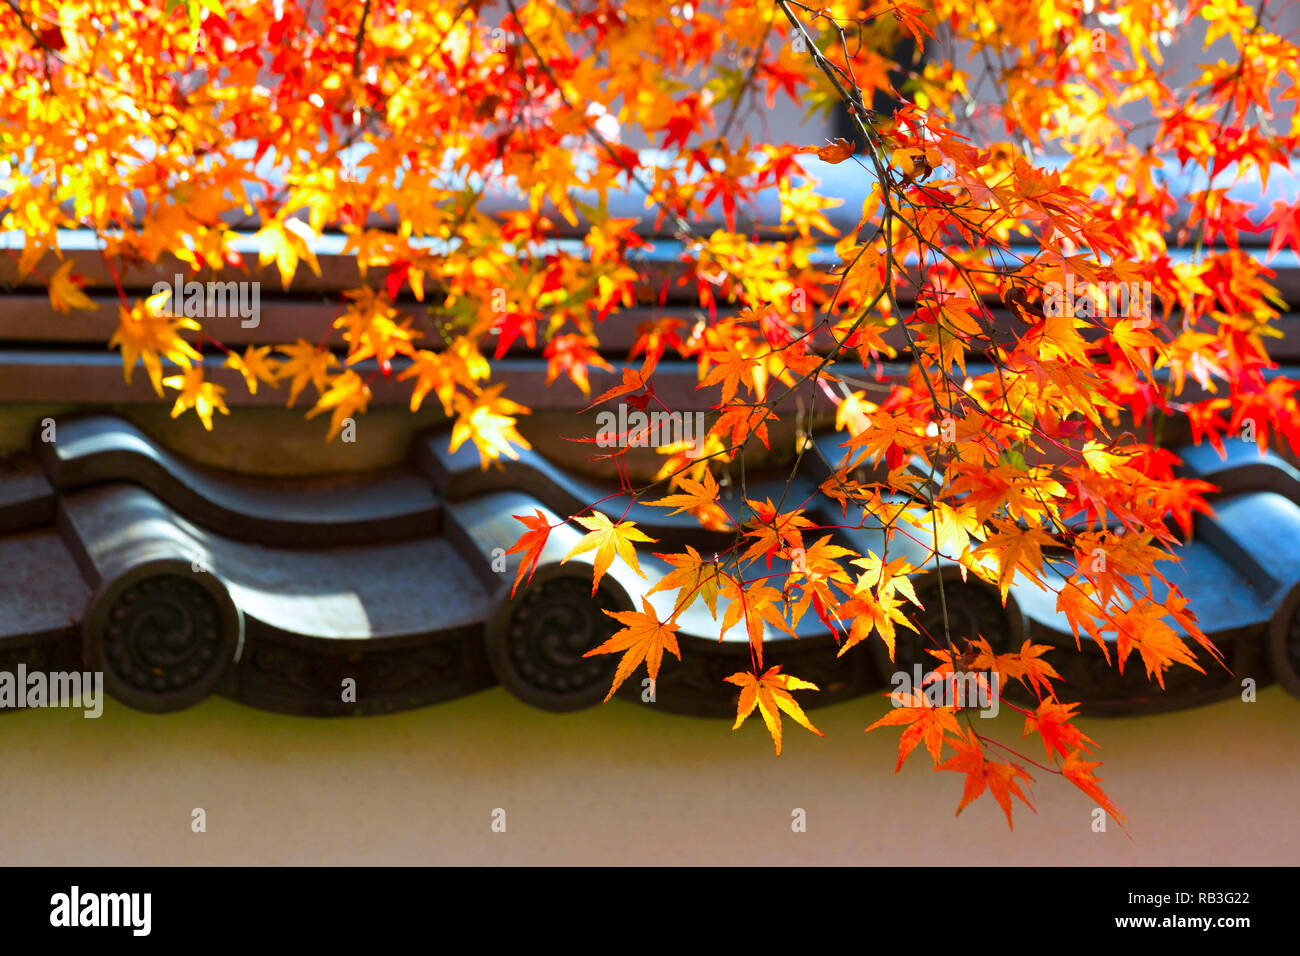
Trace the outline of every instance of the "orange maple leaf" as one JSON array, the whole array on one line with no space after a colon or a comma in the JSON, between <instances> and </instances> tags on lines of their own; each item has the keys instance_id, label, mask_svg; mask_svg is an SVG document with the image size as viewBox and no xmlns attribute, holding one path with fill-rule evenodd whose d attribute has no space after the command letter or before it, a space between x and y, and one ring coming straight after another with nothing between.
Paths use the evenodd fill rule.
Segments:
<instances>
[{"instance_id":1,"label":"orange maple leaf","mask_svg":"<svg viewBox=\"0 0 1300 956\"><path fill-rule=\"evenodd\" d=\"M640 370L624 368L622 372L622 383L607 390L581 411L586 411L598 405L611 398L629 394L651 386L650 379L658 360L658 354L650 353L646 358Z\"/></svg>"},{"instance_id":2,"label":"orange maple leaf","mask_svg":"<svg viewBox=\"0 0 1300 956\"><path fill-rule=\"evenodd\" d=\"M744 384L755 397L761 401L764 397L764 390L754 375L755 368L761 364L759 358L742 355L733 350L712 350L708 355L708 359L716 365L705 378L696 386L697 390L712 385L721 383L721 404L727 404L734 401L739 385Z\"/></svg>"},{"instance_id":3,"label":"orange maple leaf","mask_svg":"<svg viewBox=\"0 0 1300 956\"><path fill-rule=\"evenodd\" d=\"M897 691L885 694L893 704L893 709L866 729L867 733L879 727L906 725L899 742L899 754L895 770L897 774L907 756L923 741L937 768L939 764L945 731L959 736L961 731L956 718L956 709L952 707L937 707L930 704L920 688L915 688L906 694Z\"/></svg>"},{"instance_id":4,"label":"orange maple leaf","mask_svg":"<svg viewBox=\"0 0 1300 956\"><path fill-rule=\"evenodd\" d=\"M738 672L726 677L725 681L741 687L737 708L737 718L732 730L739 728L757 707L774 741L776 754L781 755L782 733L780 712L784 712L802 726L819 736L825 737L810 721L789 691L804 689L818 691L817 685L790 675L781 674L781 665L775 665L758 676L751 672Z\"/></svg>"},{"instance_id":5,"label":"orange maple leaf","mask_svg":"<svg viewBox=\"0 0 1300 956\"><path fill-rule=\"evenodd\" d=\"M762 666L762 646L764 635L764 620L787 633L793 633L782 617L776 603L782 599L781 592L769 586L754 586L726 576L722 585L722 594L729 602L720 629L720 635L743 619L757 665Z\"/></svg>"},{"instance_id":6,"label":"orange maple leaf","mask_svg":"<svg viewBox=\"0 0 1300 956\"><path fill-rule=\"evenodd\" d=\"M779 417L764 406L730 405L723 409L709 432L729 441L728 449L741 449L751 436L757 437L765 447L769 447L767 421L777 421Z\"/></svg>"},{"instance_id":7,"label":"orange maple leaf","mask_svg":"<svg viewBox=\"0 0 1300 956\"><path fill-rule=\"evenodd\" d=\"M662 622L644 595L641 599L643 611L602 612L625 625L601 645L585 653L584 657L609 653L623 653L605 701L609 700L618 688L644 660L650 680L656 681L664 650L681 659L675 635L676 627L671 621Z\"/></svg>"},{"instance_id":8,"label":"orange maple leaf","mask_svg":"<svg viewBox=\"0 0 1300 956\"><path fill-rule=\"evenodd\" d=\"M989 642L980 635L975 640L967 642L973 647L973 657L966 669L972 671L995 670L1004 682L1015 679L1041 699L1052 691L1050 679L1062 680L1061 675L1041 656L1054 647L1044 644L1033 644L1028 640L1024 641L1020 651L995 656ZM930 654L944 662L935 670L939 673L953 673L951 654L949 650L929 650Z\"/></svg>"},{"instance_id":9,"label":"orange maple leaf","mask_svg":"<svg viewBox=\"0 0 1300 956\"><path fill-rule=\"evenodd\" d=\"M716 560L706 562L692 546L686 545L686 554L655 554L658 558L673 566L673 570L662 578L647 594L659 591L679 590L674 617L692 604L697 597L702 597L710 611L711 616L716 620L719 582L730 579L721 570Z\"/></svg>"},{"instance_id":10,"label":"orange maple leaf","mask_svg":"<svg viewBox=\"0 0 1300 956\"><path fill-rule=\"evenodd\" d=\"M579 334L565 334L557 337L550 342L543 355L548 359L546 385L552 384L561 373L566 373L585 395L591 394L587 370L590 365L612 372L612 367L595 350L591 342Z\"/></svg>"},{"instance_id":11,"label":"orange maple leaf","mask_svg":"<svg viewBox=\"0 0 1300 956\"><path fill-rule=\"evenodd\" d=\"M999 568L998 581L1003 603L1018 570L1025 574L1030 580L1037 581L1042 565L1041 547L1054 545L1056 541L1051 536L1037 528L1011 528L990 536L975 552L980 555L988 554L996 560Z\"/></svg>"},{"instance_id":12,"label":"orange maple leaf","mask_svg":"<svg viewBox=\"0 0 1300 956\"><path fill-rule=\"evenodd\" d=\"M800 529L815 527L814 522L804 517L801 510L780 513L769 498L766 502L745 501L756 516L751 523L756 525L755 530L746 531L744 536L756 538L739 560L743 562L751 562L764 555L770 569L772 556L783 548L803 548L803 542Z\"/></svg>"},{"instance_id":13,"label":"orange maple leaf","mask_svg":"<svg viewBox=\"0 0 1300 956\"><path fill-rule=\"evenodd\" d=\"M1093 775L1093 770L1101 765L1100 762L1086 762L1080 759L1080 751L1076 750L1066 757L1061 773L1072 783L1088 795L1128 833L1124 825L1126 819L1100 787L1100 778Z\"/></svg>"},{"instance_id":14,"label":"orange maple leaf","mask_svg":"<svg viewBox=\"0 0 1300 956\"><path fill-rule=\"evenodd\" d=\"M978 739L972 731L948 741L957 751L957 755L944 762L937 769L965 773L966 778L963 796L956 812L956 816L987 789L1002 808L1010 829L1014 829L1011 808L1011 797L1015 796L1035 813L1036 811L1019 785L1019 779L1032 784L1033 778L1019 765L988 760Z\"/></svg>"},{"instance_id":15,"label":"orange maple leaf","mask_svg":"<svg viewBox=\"0 0 1300 956\"><path fill-rule=\"evenodd\" d=\"M679 476L678 482L686 493L666 496L655 501L645 503L650 506L676 508L670 514L674 515L684 511L708 507L718 499L719 485L707 469L703 474L701 482L694 481L685 476Z\"/></svg>"},{"instance_id":16,"label":"orange maple leaf","mask_svg":"<svg viewBox=\"0 0 1300 956\"><path fill-rule=\"evenodd\" d=\"M800 148L799 153L816 153L820 159L827 163L834 164L842 162L854 154L856 147L852 142L839 136L831 144L820 146L811 146Z\"/></svg>"},{"instance_id":17,"label":"orange maple leaf","mask_svg":"<svg viewBox=\"0 0 1300 956\"><path fill-rule=\"evenodd\" d=\"M892 3L888 4L893 7L895 19L901 22L915 40L918 50L922 48L924 43L922 33L934 37L933 33L921 18L924 8L906 3Z\"/></svg>"}]
</instances>

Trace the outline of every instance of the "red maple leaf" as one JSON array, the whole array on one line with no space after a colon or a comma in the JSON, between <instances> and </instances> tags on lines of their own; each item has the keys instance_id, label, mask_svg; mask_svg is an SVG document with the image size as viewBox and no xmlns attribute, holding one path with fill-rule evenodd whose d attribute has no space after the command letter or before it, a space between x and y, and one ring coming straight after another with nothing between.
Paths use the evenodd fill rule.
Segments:
<instances>
[{"instance_id":1,"label":"red maple leaf","mask_svg":"<svg viewBox=\"0 0 1300 956\"><path fill-rule=\"evenodd\" d=\"M1265 262L1270 262L1285 243L1289 242L1293 250L1300 256L1300 199L1290 206L1281 200L1276 200L1273 205L1273 210L1260 226L1254 229L1255 232L1265 232L1271 225L1274 230Z\"/></svg>"}]
</instances>

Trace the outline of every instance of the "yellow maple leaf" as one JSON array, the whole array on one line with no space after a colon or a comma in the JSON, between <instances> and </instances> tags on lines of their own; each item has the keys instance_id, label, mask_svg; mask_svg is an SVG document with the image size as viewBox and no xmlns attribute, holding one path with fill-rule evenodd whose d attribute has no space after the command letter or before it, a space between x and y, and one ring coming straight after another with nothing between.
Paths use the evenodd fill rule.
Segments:
<instances>
[{"instance_id":1,"label":"yellow maple leaf","mask_svg":"<svg viewBox=\"0 0 1300 956\"><path fill-rule=\"evenodd\" d=\"M646 577L640 568L633 542L652 542L656 541L636 528L634 522L624 521L614 524L604 513L596 512L588 517L577 517L572 519L588 529L588 533L576 544L562 560L562 564L577 555L596 549L592 594L596 593L600 580L611 564L615 555L619 556L641 577Z\"/></svg>"},{"instance_id":2,"label":"yellow maple leaf","mask_svg":"<svg viewBox=\"0 0 1300 956\"><path fill-rule=\"evenodd\" d=\"M225 388L205 380L202 366L186 368L181 374L163 379L162 385L180 390L171 412L172 419L178 417L187 409L194 408L206 430L211 431L213 411L219 411L223 414L229 414L223 398Z\"/></svg>"},{"instance_id":3,"label":"yellow maple leaf","mask_svg":"<svg viewBox=\"0 0 1300 956\"><path fill-rule=\"evenodd\" d=\"M68 259L51 277L48 287L48 293L51 304L58 312L66 313L71 308L92 311L97 310L101 307L83 293L70 272L74 260Z\"/></svg>"},{"instance_id":4,"label":"yellow maple leaf","mask_svg":"<svg viewBox=\"0 0 1300 956\"><path fill-rule=\"evenodd\" d=\"M282 362L276 372L277 379L292 378L289 396L285 407L293 406L301 392L308 382L312 383L320 395L324 392L328 378L328 368L338 365L338 361L332 353L300 338L295 344L281 346L277 349L289 357Z\"/></svg>"},{"instance_id":5,"label":"yellow maple leaf","mask_svg":"<svg viewBox=\"0 0 1300 956\"><path fill-rule=\"evenodd\" d=\"M242 357L233 351L228 355L224 365L237 371L242 375L251 394L256 394L259 382L264 382L274 388L278 388L278 364L267 358L272 346L257 347L248 345Z\"/></svg>"},{"instance_id":6,"label":"yellow maple leaf","mask_svg":"<svg viewBox=\"0 0 1300 956\"><path fill-rule=\"evenodd\" d=\"M727 576L720 571L720 565L715 561L705 561L689 543L684 554L655 554L662 560L673 566L673 570L646 593L677 589L679 593L675 606L674 617L691 605L697 597L702 597L716 621L719 582Z\"/></svg>"},{"instance_id":7,"label":"yellow maple leaf","mask_svg":"<svg viewBox=\"0 0 1300 956\"><path fill-rule=\"evenodd\" d=\"M321 275L321 270L309 243L316 237L308 225L296 219L271 220L252 239L260 240L259 265L265 266L274 260L280 273L283 288L288 288L296 271L299 260L306 261L316 275Z\"/></svg>"},{"instance_id":8,"label":"yellow maple leaf","mask_svg":"<svg viewBox=\"0 0 1300 956\"><path fill-rule=\"evenodd\" d=\"M355 413L364 413L372 394L368 385L354 370L349 369L334 377L327 392L321 395L316 405L305 415L309 419L324 411L332 410L330 429L325 439L328 443L341 429L345 421Z\"/></svg>"},{"instance_id":9,"label":"yellow maple leaf","mask_svg":"<svg viewBox=\"0 0 1300 956\"><path fill-rule=\"evenodd\" d=\"M999 526L1007 529L989 537L987 541L975 550L981 558L986 555L996 561L998 568L998 582L1003 602L1018 570L1030 580L1042 586L1039 576L1042 566L1041 547L1055 545L1055 541L1051 536L1037 528L1020 529L998 522Z\"/></svg>"},{"instance_id":10,"label":"yellow maple leaf","mask_svg":"<svg viewBox=\"0 0 1300 956\"><path fill-rule=\"evenodd\" d=\"M757 707L774 741L776 754L781 754L782 736L780 712L784 712L805 728L819 736L825 737L810 721L790 692L803 689L818 691L817 685L790 675L781 674L781 665L774 665L760 676L750 672L738 672L727 677L725 681L741 687L737 708L737 718L732 730L738 729Z\"/></svg>"},{"instance_id":11,"label":"yellow maple leaf","mask_svg":"<svg viewBox=\"0 0 1300 956\"><path fill-rule=\"evenodd\" d=\"M119 306L119 325L109 343L109 349L120 345L124 366L124 380L130 385L135 364L138 360L144 365L156 392L160 397L163 393L161 357L185 368L201 358L199 352L179 336L179 329L197 330L200 326L192 320L171 315L162 310L170 293L162 292L143 301L137 300L131 308Z\"/></svg>"},{"instance_id":12,"label":"yellow maple leaf","mask_svg":"<svg viewBox=\"0 0 1300 956\"><path fill-rule=\"evenodd\" d=\"M481 465L484 470L503 455L512 459L519 459L512 444L528 450L531 446L515 428L516 414L527 413L528 408L499 396L505 384L497 384L475 398L456 393L453 401L458 414L450 440L450 451L455 452L467 439L473 441L481 456Z\"/></svg>"}]
</instances>

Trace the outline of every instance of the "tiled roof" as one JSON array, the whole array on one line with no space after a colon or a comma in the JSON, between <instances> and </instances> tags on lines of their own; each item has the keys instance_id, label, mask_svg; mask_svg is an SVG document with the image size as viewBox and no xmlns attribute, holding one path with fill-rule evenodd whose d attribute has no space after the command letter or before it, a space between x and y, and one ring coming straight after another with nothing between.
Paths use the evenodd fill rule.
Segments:
<instances>
[{"instance_id":1,"label":"tiled roof","mask_svg":"<svg viewBox=\"0 0 1300 956\"><path fill-rule=\"evenodd\" d=\"M101 415L57 420L56 442L34 438L31 453L0 466L0 668L103 666L110 691L135 706L158 710L186 706L213 692L271 709L322 715L376 713L431 703L500 683L536 705L563 709L595 703L607 692L613 660L580 657L616 626L598 608L626 607L650 585L616 565L592 601L588 565L557 563L578 538L572 526L556 528L532 586L509 598L518 555L505 555L522 528L510 515L544 511L553 523L614 491L528 451L500 471L482 472L473 449L450 454L445 430L418 436L404 465L380 474L318 479L254 478L211 470L185 460L121 418ZM1026 638L1063 647L1052 662L1091 713L1124 713L1181 707L1238 693L1243 679L1279 680L1300 694L1300 625L1294 621L1300 575L1300 475L1285 462L1237 442L1225 463L1208 447L1177 449L1189 472L1221 486L1214 517L1200 516L1172 574L1231 669L1204 660L1205 674L1176 666L1160 692L1134 656L1121 675L1086 638L1079 653L1052 594L1018 583L1004 609L996 594L943 567L943 595L954 637L984 635L998 647L1015 648ZM103 349L117 323L113 275L89 235L60 232L60 245L100 310L54 316L37 274L18 275L12 257L0 257L0 282L12 291L0 312L0 403L69 403L85 407L158 401L145 376L123 385L121 358ZM226 346L278 344L328 326L338 312L337 291L361 283L356 260L330 235L317 247L321 276L302 270L286 293L271 266L239 275L268 289L257 327L222 327ZM822 688L805 701L812 707L883 688L886 676L924 659L919 643L903 641L892 663L878 640L838 658L832 635L808 614L796 640L775 640L764 657ZM655 705L669 711L725 715L733 709L724 676L750 665L743 634L725 634L700 606L681 617L683 662L665 660L655 691ZM544 358L513 352L492 367L511 398L539 409L577 411L590 399L564 378L548 385ZM625 310L601 323L601 344L615 371L591 370L596 392L613 384L641 321L665 313L693 322L696 311L670 299L664 307ZM724 545L689 517L633 504L627 514L666 548L690 542L701 551ZM679 412L708 408L694 363L665 360L656 369L656 394ZM656 235L637 263L647 289L657 294L681 273L679 242ZM854 227L862 185L848 165L823 169L827 193L847 199L831 221ZM233 405L279 406L284 396L266 388L251 396L213 354L204 369ZM185 269L171 258L158 263L119 262L121 281L133 297ZM1232 188L1264 215L1273 197L1294 191L1295 176L1274 169L1266 191L1255 174ZM1300 314L1281 315L1270 353L1285 366L1300 363ZM360 363L374 390L374 406L406 406L411 387ZM1300 301L1300 259L1284 249L1271 262L1282 297ZM939 633L938 577L919 580L922 630ZM819 481L818 456L806 456L794 493L804 501ZM856 551L879 550L881 531L842 532ZM749 497L780 497L786 476L751 483ZM652 583L667 568L646 549L640 561ZM644 200L629 195L616 214L639 215ZM909 366L885 363L884 380L899 380ZM601 506L619 516L628 503L613 496ZM1166 176L1174 192L1190 187L1175 170ZM620 693L639 700L643 688L633 680ZM346 679L356 680L356 702L343 699ZM511 197L491 195L487 206L504 209ZM779 219L770 202L758 218ZM1267 242L1268 236L1243 234L1243 242ZM435 328L421 344L438 347ZM418 303L399 303L419 319ZM817 255L835 261L829 243Z\"/></svg>"},{"instance_id":2,"label":"tiled roof","mask_svg":"<svg viewBox=\"0 0 1300 956\"><path fill-rule=\"evenodd\" d=\"M532 585L509 597L519 555L505 555L522 527L510 516L541 510L553 522L612 491L571 474L531 452L485 476L473 452L449 453L445 429L418 436L407 465L389 472L345 479L255 480L187 463L120 417L96 415L56 421L55 442L34 441L33 452L0 472L0 566L7 571L0 593L0 669L104 669L108 691L132 706L155 711L188 706L215 692L266 709L318 715L371 714L430 704L501 683L526 701L552 710L596 704L608 690L613 659L581 657L617 626L598 610L624 608L668 570L646 547L640 557L648 582L616 563L593 599L589 564L558 564L580 534L567 524L553 532ZM1080 653L1051 595L1019 582L1004 609L994 591L944 569L945 598L954 638L984 634L998 648L1017 647L1026 638L1062 647L1050 658L1089 713L1116 714L1183 707L1239 693L1243 677L1265 684L1274 674L1299 691L1300 629L1293 620L1300 593L1300 476L1287 463L1240 442L1225 461L1202 449L1180 449L1188 472L1222 486L1213 517L1201 516L1172 573L1232 672L1204 659L1205 675L1183 666L1169 671L1163 693L1148 679L1135 655L1121 676L1086 637ZM716 624L699 601L680 618L683 662L666 659L655 689L655 705L668 711L722 716L732 711L731 689L721 678L749 664L746 636L735 627L719 641ZM805 702L813 707L886 688L886 675L921 661L920 642L901 641L896 662L862 649L837 658L833 638L813 614L804 616L796 639L772 639L764 657L823 688ZM689 541L702 551L722 544L690 519L632 505L639 525L668 548ZM937 577L919 579L922 629L938 633ZM794 482L809 489L821 478L817 456L808 456ZM785 476L749 484L749 496L779 495ZM880 531L845 532L856 549L879 548ZM627 504L613 497L599 507L617 517ZM640 681L629 681L619 695L641 699ZM833 460L838 436L817 439ZM355 680L355 703L343 693L347 678Z\"/></svg>"}]
</instances>

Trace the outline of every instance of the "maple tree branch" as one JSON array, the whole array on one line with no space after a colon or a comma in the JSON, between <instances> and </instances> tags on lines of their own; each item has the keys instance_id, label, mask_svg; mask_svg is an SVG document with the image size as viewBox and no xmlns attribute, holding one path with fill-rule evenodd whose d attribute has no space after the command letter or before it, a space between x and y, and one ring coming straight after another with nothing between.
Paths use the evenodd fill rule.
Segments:
<instances>
[{"instance_id":1,"label":"maple tree branch","mask_svg":"<svg viewBox=\"0 0 1300 956\"><path fill-rule=\"evenodd\" d=\"M725 141L738 115L742 102L744 94L752 91L757 72L762 63L768 38L775 22L775 10L768 19L762 36L756 48L755 57L749 69L741 89L737 91L736 100L723 126L718 133L718 141Z\"/></svg>"},{"instance_id":2,"label":"maple tree branch","mask_svg":"<svg viewBox=\"0 0 1300 956\"><path fill-rule=\"evenodd\" d=\"M46 83L52 94L53 88L50 60L51 55L60 62L65 62L58 52L52 49L28 21L24 15L16 0L5 0L20 24L32 38L42 54L43 68Z\"/></svg>"},{"instance_id":3,"label":"maple tree branch","mask_svg":"<svg viewBox=\"0 0 1300 956\"><path fill-rule=\"evenodd\" d=\"M361 65L363 47L372 0L364 0L360 21L355 37L355 42L352 66L352 74L353 78L359 78Z\"/></svg>"}]
</instances>

